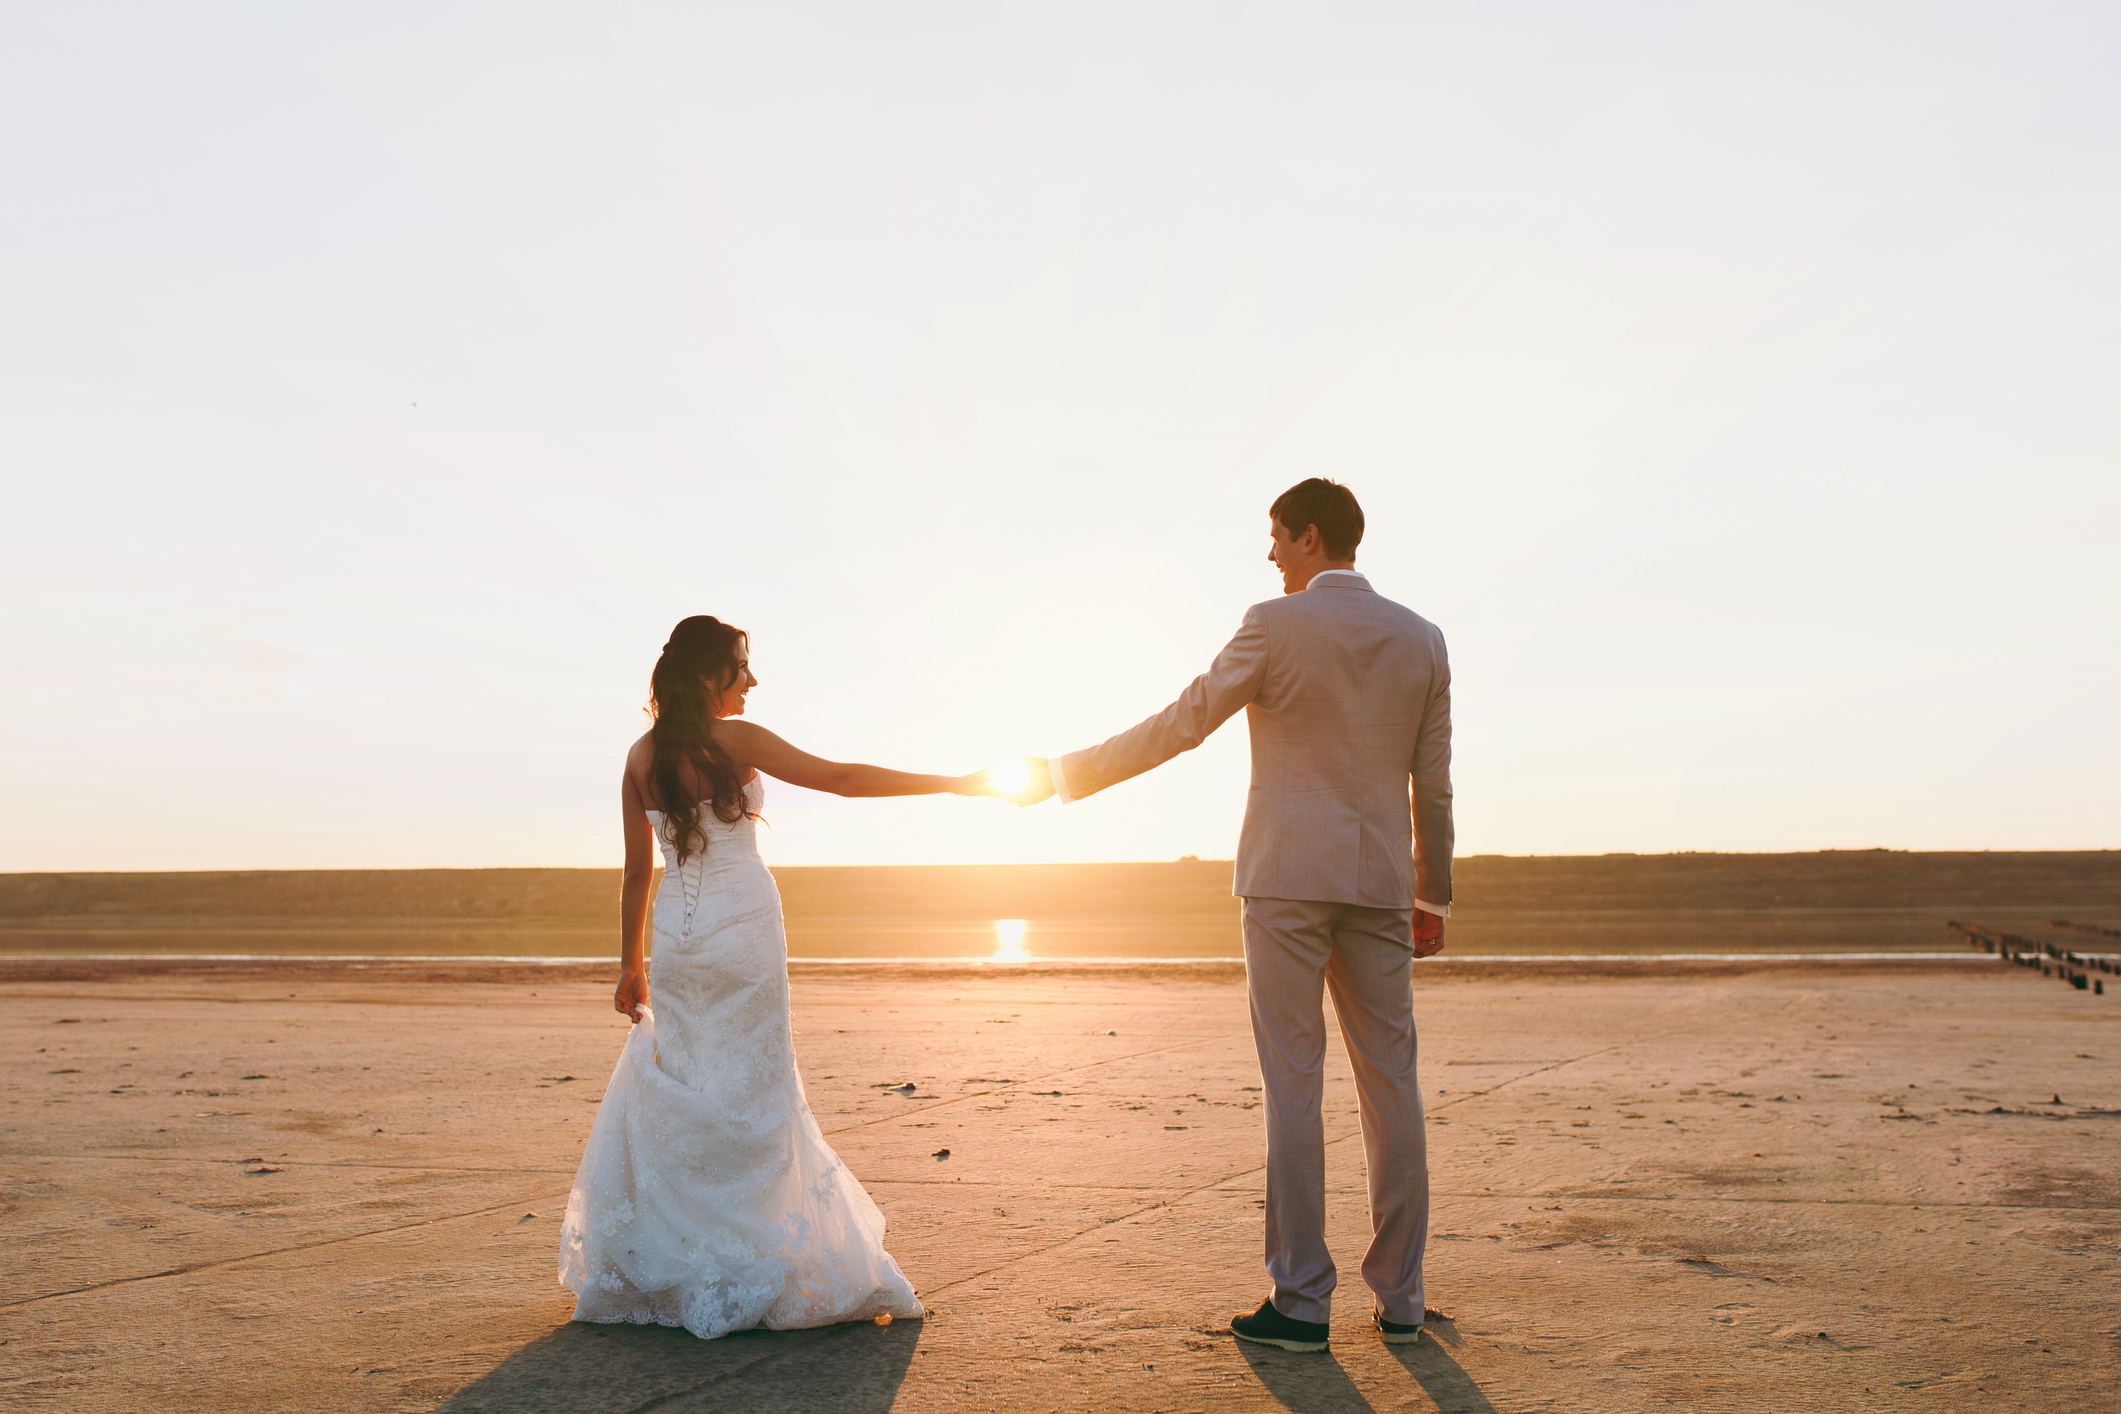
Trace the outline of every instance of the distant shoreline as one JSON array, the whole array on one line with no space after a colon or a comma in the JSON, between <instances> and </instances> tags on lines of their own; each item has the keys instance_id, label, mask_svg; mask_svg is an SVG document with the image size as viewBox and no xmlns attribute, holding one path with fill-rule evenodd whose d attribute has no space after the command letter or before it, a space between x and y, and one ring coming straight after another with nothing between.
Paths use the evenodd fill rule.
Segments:
<instances>
[{"instance_id":1,"label":"distant shoreline","mask_svg":"<svg viewBox=\"0 0 2121 1414\"><path fill-rule=\"evenodd\" d=\"M2121 920L2121 851L1912 853L1880 850L1750 855L1469 856L1458 861L1449 938L1453 958L1520 956L1553 958L1920 954L1956 947L1944 924L1955 917L2034 937L2059 918L2115 925ZM599 958L617 955L617 869L469 869L0 873L0 957L59 956ZM1241 953L1241 903L1230 895L1230 861L1187 859L1163 863L800 867L776 869L793 959L1225 960Z\"/></svg>"},{"instance_id":2,"label":"distant shoreline","mask_svg":"<svg viewBox=\"0 0 2121 1414\"><path fill-rule=\"evenodd\" d=\"M357 995L399 984L608 987L615 974L616 959L443 957L366 959L156 956L132 958L0 956L0 987L62 983L90 988L128 980L189 979L211 988L261 982L294 988L307 997L319 986L352 987ZM1716 957L1582 957L1438 958L1415 965L1416 987L1492 985L1510 978L1582 979L1647 976L1669 979L1785 974L1795 966L1828 976L1905 972L1968 975L1967 968L2008 968L2001 959L1972 951L1962 954L1750 954ZM793 985L865 979L925 984L1017 979L1047 983L1132 981L1177 986L1240 986L1246 974L1242 959L1039 959L1006 963L970 958L790 959ZM86 1005L93 992L82 992L75 1006Z\"/></svg>"},{"instance_id":3,"label":"distant shoreline","mask_svg":"<svg viewBox=\"0 0 2121 1414\"><path fill-rule=\"evenodd\" d=\"M0 955L0 962L76 962L263 963L432 965L515 965L535 967L614 966L617 956L404 955L182 954L25 953ZM1995 963L2003 960L1992 954L1969 952L1690 953L1682 954L1440 954L1422 963L1555 963L1582 962L1673 963L1847 961L1931 961ZM891 957L788 957L790 967L843 968L861 966L965 966L987 968L1063 968L1109 966L1206 967L1244 964L1243 956L1186 957L1027 957L1019 958L923 956ZM2114 954L2080 952L2080 956L2121 956Z\"/></svg>"}]
</instances>

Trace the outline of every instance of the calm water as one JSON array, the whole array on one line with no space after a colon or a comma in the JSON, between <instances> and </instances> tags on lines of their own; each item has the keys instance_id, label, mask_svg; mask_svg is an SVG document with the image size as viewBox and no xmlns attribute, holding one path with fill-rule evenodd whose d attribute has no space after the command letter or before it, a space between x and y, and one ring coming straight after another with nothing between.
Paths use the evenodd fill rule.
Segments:
<instances>
[{"instance_id":1,"label":"calm water","mask_svg":"<svg viewBox=\"0 0 2121 1414\"><path fill-rule=\"evenodd\" d=\"M1242 950L1238 921L1227 916L1057 921L1013 918L967 922L903 919L794 920L789 926L790 957L813 962L887 959L984 960L998 964L1105 959L1160 961L1240 959ZM1815 917L1800 925L1706 916L1528 921L1455 919L1449 929L1448 957L1573 957L1896 954L1953 954L1959 950L1937 920ZM0 956L131 956L616 958L615 928L395 927L325 927L304 928L153 928L0 930Z\"/></svg>"}]
</instances>

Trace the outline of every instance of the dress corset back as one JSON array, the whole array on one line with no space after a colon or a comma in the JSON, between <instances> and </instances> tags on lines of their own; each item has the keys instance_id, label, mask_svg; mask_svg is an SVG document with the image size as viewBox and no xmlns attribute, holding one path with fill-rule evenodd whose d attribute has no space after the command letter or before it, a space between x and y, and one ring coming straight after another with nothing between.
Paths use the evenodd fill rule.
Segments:
<instances>
[{"instance_id":1,"label":"dress corset back","mask_svg":"<svg viewBox=\"0 0 2121 1414\"><path fill-rule=\"evenodd\" d=\"M708 929L702 925L718 913L713 900L719 897L726 901L755 892L761 882L778 898L757 848L756 817L763 804L763 786L756 776L741 791L745 814L734 823L722 821L707 802L701 805L694 847L682 865L678 862L676 842L664 812L648 810L664 860L664 875L654 906L655 943L659 947L683 948Z\"/></svg>"}]
</instances>

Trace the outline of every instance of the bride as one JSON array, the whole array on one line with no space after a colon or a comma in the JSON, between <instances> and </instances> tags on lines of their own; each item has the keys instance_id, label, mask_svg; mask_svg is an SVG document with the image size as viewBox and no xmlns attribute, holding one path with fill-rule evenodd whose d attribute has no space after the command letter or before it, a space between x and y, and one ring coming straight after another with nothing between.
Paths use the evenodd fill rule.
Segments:
<instances>
[{"instance_id":1,"label":"bride","mask_svg":"<svg viewBox=\"0 0 2121 1414\"><path fill-rule=\"evenodd\" d=\"M625 844L621 971L614 1006L635 1021L603 1097L569 1199L562 1237L559 1279L578 1296L573 1320L680 1325L703 1339L750 1327L804 1328L878 1317L920 1317L924 1307L882 1243L883 1214L827 1143L807 1103L792 1051L785 937L778 890L756 848L755 825L763 800L760 774L843 796L997 795L985 772L961 777L914 774L814 758L740 716L752 686L747 636L710 616L693 616L676 625L652 673L651 730L629 750L622 787ZM653 1005L644 939L654 852L659 844L665 872L655 900Z\"/></svg>"}]
</instances>

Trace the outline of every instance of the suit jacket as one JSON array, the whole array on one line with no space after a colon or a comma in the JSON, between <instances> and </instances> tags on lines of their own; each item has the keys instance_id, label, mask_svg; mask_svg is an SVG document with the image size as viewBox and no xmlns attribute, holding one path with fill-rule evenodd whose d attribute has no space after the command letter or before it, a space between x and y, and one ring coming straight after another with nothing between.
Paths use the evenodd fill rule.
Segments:
<instances>
[{"instance_id":1,"label":"suit jacket","mask_svg":"<svg viewBox=\"0 0 2121 1414\"><path fill-rule=\"evenodd\" d=\"M1449 674L1444 638L1435 626L1350 575L1327 574L1300 593L1253 605L1213 665L1165 710L1093 748L1060 759L1069 796L1080 798L1142 773L1199 744L1242 706L1247 715L1251 746L1251 784L1237 856L1233 892L1241 896L1324 901L1387 908L1450 904L1453 848Z\"/></svg>"}]
</instances>

